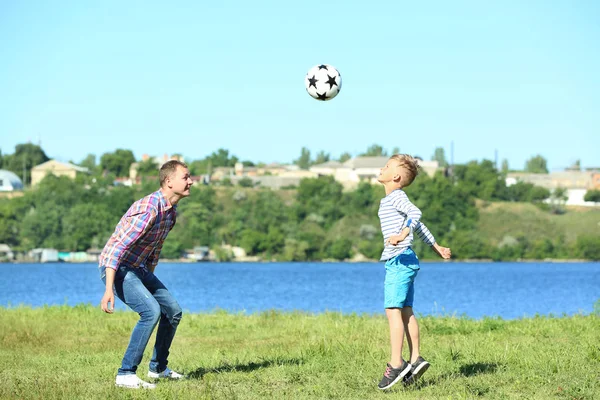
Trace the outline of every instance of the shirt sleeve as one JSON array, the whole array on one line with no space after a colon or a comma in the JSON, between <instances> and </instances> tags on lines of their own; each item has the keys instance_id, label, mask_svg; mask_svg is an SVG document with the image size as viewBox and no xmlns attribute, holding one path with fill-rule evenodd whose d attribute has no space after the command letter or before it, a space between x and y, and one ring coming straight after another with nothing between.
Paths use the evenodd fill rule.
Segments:
<instances>
[{"instance_id":1,"label":"shirt sleeve","mask_svg":"<svg viewBox=\"0 0 600 400\"><path fill-rule=\"evenodd\" d=\"M108 255L105 267L117 270L120 263L127 250L139 240L151 227L156 217L155 212L151 211L143 211L130 214L124 219L123 224L117 237L113 244L107 253Z\"/></svg>"},{"instance_id":2,"label":"shirt sleeve","mask_svg":"<svg viewBox=\"0 0 600 400\"><path fill-rule=\"evenodd\" d=\"M422 241L430 246L432 246L436 243L435 239L433 235L422 221L418 221L414 229L414 231L419 237Z\"/></svg>"},{"instance_id":3,"label":"shirt sleeve","mask_svg":"<svg viewBox=\"0 0 600 400\"><path fill-rule=\"evenodd\" d=\"M417 207L409 200L407 195L402 191L400 191L400 195L394 200L392 204L395 209L399 212L405 215L408 223L407 225L410 229L414 231L422 215L421 210Z\"/></svg>"}]
</instances>

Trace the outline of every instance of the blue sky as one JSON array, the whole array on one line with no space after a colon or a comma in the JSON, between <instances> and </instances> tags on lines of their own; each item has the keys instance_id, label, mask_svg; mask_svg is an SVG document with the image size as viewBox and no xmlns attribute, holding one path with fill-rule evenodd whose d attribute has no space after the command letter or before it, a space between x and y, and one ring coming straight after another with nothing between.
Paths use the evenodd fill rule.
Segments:
<instances>
[{"instance_id":1,"label":"blue sky","mask_svg":"<svg viewBox=\"0 0 600 400\"><path fill-rule=\"evenodd\" d=\"M374 143L429 159L438 145L445 148L448 157L453 142L455 163L486 158L508 159L511 168L522 168L527 159L538 153L547 158L550 169L558 170L580 159L583 167L600 166L600 3L593 1L370 1L183 1L173 5L156 1L53 1L0 2L0 150L12 154L17 143L40 142L49 157L79 162L89 153L98 155L120 148L131 149L136 156L181 153L188 159L200 159L222 147L242 159L263 162L291 162L305 145L314 154L322 149L335 157L346 151L355 156ZM314 101L304 90L304 75L312 66L324 63L336 66L343 77L343 90L330 102Z\"/></svg>"}]
</instances>

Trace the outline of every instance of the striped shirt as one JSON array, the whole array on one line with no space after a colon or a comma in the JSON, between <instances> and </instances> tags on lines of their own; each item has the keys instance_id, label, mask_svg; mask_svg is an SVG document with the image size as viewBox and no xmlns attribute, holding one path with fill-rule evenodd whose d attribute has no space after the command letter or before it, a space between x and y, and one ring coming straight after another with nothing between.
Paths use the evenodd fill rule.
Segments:
<instances>
[{"instance_id":1,"label":"striped shirt","mask_svg":"<svg viewBox=\"0 0 600 400\"><path fill-rule=\"evenodd\" d=\"M435 239L428 229L420 220L422 214L419 208L412 204L403 190L396 189L381 200L378 215L380 220L384 243L384 248L380 260L388 260L399 254L407 248L411 246L414 238L413 232L416 232L420 239L430 246L435 245ZM411 229L406 239L394 246L386 242L393 235L397 235L407 226Z\"/></svg>"},{"instance_id":2,"label":"striped shirt","mask_svg":"<svg viewBox=\"0 0 600 400\"><path fill-rule=\"evenodd\" d=\"M176 206L171 206L160 190L159 190L133 203L117 225L115 230L106 244L99 258L99 267L111 268L116 270L122 265L141 268L156 267L163 244L169 232L176 223Z\"/></svg>"}]
</instances>

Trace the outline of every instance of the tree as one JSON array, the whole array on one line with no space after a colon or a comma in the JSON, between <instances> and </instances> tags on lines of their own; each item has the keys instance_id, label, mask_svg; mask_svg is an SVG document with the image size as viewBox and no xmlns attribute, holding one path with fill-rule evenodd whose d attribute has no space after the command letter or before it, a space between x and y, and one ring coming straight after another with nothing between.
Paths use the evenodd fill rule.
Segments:
<instances>
[{"instance_id":1,"label":"tree","mask_svg":"<svg viewBox=\"0 0 600 400\"><path fill-rule=\"evenodd\" d=\"M351 154L347 152L345 152L341 154L338 160L341 163L343 163L348 160L352 158Z\"/></svg>"},{"instance_id":2,"label":"tree","mask_svg":"<svg viewBox=\"0 0 600 400\"><path fill-rule=\"evenodd\" d=\"M348 238L337 238L329 245L328 252L330 257L339 260L343 260L351 257L352 253L352 241Z\"/></svg>"},{"instance_id":3,"label":"tree","mask_svg":"<svg viewBox=\"0 0 600 400\"><path fill-rule=\"evenodd\" d=\"M159 170L159 166L157 162L155 162L151 157L146 160L140 161L137 166L137 172L138 176L142 177L146 177L151 176L158 177Z\"/></svg>"},{"instance_id":4,"label":"tree","mask_svg":"<svg viewBox=\"0 0 600 400\"><path fill-rule=\"evenodd\" d=\"M563 214L565 211L564 206L568 198L567 189L560 187L555 189L550 197L551 212L555 214Z\"/></svg>"},{"instance_id":5,"label":"tree","mask_svg":"<svg viewBox=\"0 0 600 400\"><path fill-rule=\"evenodd\" d=\"M502 161L501 171L504 175L505 174L509 172L509 166L507 158Z\"/></svg>"},{"instance_id":6,"label":"tree","mask_svg":"<svg viewBox=\"0 0 600 400\"><path fill-rule=\"evenodd\" d=\"M584 197L584 201L595 202L600 202L600 190L593 190L593 189L587 191Z\"/></svg>"},{"instance_id":7,"label":"tree","mask_svg":"<svg viewBox=\"0 0 600 400\"><path fill-rule=\"evenodd\" d=\"M315 164L321 164L329 161L330 159L330 154L323 151L319 151L321 152L317 153L314 163Z\"/></svg>"},{"instance_id":8,"label":"tree","mask_svg":"<svg viewBox=\"0 0 600 400\"><path fill-rule=\"evenodd\" d=\"M238 181L238 185L242 187L250 188L254 186L254 182L251 178L247 177L243 177Z\"/></svg>"},{"instance_id":9,"label":"tree","mask_svg":"<svg viewBox=\"0 0 600 400\"><path fill-rule=\"evenodd\" d=\"M11 171L23 178L25 174L23 184L30 184L31 180L30 169L49 160L49 159L40 146L29 143L25 144L20 144L15 147L15 153L11 155L5 155L3 158L3 168Z\"/></svg>"},{"instance_id":10,"label":"tree","mask_svg":"<svg viewBox=\"0 0 600 400\"><path fill-rule=\"evenodd\" d=\"M211 167L234 167L239 160L236 156L230 155L228 150L221 148L214 152L209 156L207 157L207 161L210 163Z\"/></svg>"},{"instance_id":11,"label":"tree","mask_svg":"<svg viewBox=\"0 0 600 400\"><path fill-rule=\"evenodd\" d=\"M112 153L106 153L102 155L100 160L100 164L103 170L107 171L114 174L118 177L122 177L129 176L129 171L131 164L135 162L135 158L131 150L118 149Z\"/></svg>"},{"instance_id":12,"label":"tree","mask_svg":"<svg viewBox=\"0 0 600 400\"><path fill-rule=\"evenodd\" d=\"M62 232L65 249L79 251L85 251L92 247L99 248L110 234L111 226L111 214L104 206L95 204L85 203L80 203L69 209L64 217L62 221Z\"/></svg>"},{"instance_id":13,"label":"tree","mask_svg":"<svg viewBox=\"0 0 600 400\"><path fill-rule=\"evenodd\" d=\"M492 161L488 160L483 160L482 162L472 161L465 165L456 165L454 168L454 174L457 180L457 186L468 194L475 197L485 200L502 200L506 198L506 184L496 169Z\"/></svg>"},{"instance_id":14,"label":"tree","mask_svg":"<svg viewBox=\"0 0 600 400\"><path fill-rule=\"evenodd\" d=\"M534 173L548 173L547 165L547 161L544 157L540 155L536 155L527 161L525 167L525 172Z\"/></svg>"},{"instance_id":15,"label":"tree","mask_svg":"<svg viewBox=\"0 0 600 400\"><path fill-rule=\"evenodd\" d=\"M92 172L96 169L97 165L96 162L96 156L93 154L89 154L78 164L81 166L87 168Z\"/></svg>"},{"instance_id":16,"label":"tree","mask_svg":"<svg viewBox=\"0 0 600 400\"><path fill-rule=\"evenodd\" d=\"M437 161L441 167L446 167L448 164L445 157L445 152L443 147L437 147L434 152L433 157L432 155L432 160Z\"/></svg>"},{"instance_id":17,"label":"tree","mask_svg":"<svg viewBox=\"0 0 600 400\"><path fill-rule=\"evenodd\" d=\"M369 147L365 153L361 154L361 156L387 156L387 152L383 149L383 147L379 145L374 144Z\"/></svg>"},{"instance_id":18,"label":"tree","mask_svg":"<svg viewBox=\"0 0 600 400\"><path fill-rule=\"evenodd\" d=\"M600 237L593 235L584 235L578 237L576 243L576 248L579 256L583 258L596 261L600 260Z\"/></svg>"},{"instance_id":19,"label":"tree","mask_svg":"<svg viewBox=\"0 0 600 400\"><path fill-rule=\"evenodd\" d=\"M311 158L310 151L307 147L302 147L300 157L296 160L294 160L294 164L298 165L301 169L307 169L310 167L311 163Z\"/></svg>"}]
</instances>

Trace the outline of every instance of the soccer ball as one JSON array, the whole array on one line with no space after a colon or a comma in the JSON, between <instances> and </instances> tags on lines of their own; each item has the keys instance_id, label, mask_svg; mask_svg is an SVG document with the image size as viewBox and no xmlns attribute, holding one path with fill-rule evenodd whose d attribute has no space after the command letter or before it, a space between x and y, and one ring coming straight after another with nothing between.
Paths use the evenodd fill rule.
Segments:
<instances>
[{"instance_id":1,"label":"soccer ball","mask_svg":"<svg viewBox=\"0 0 600 400\"><path fill-rule=\"evenodd\" d=\"M342 83L340 74L336 68L330 65L316 65L307 72L305 79L305 86L308 93L314 98L318 100L325 101L330 100L336 96L341 89Z\"/></svg>"}]
</instances>

